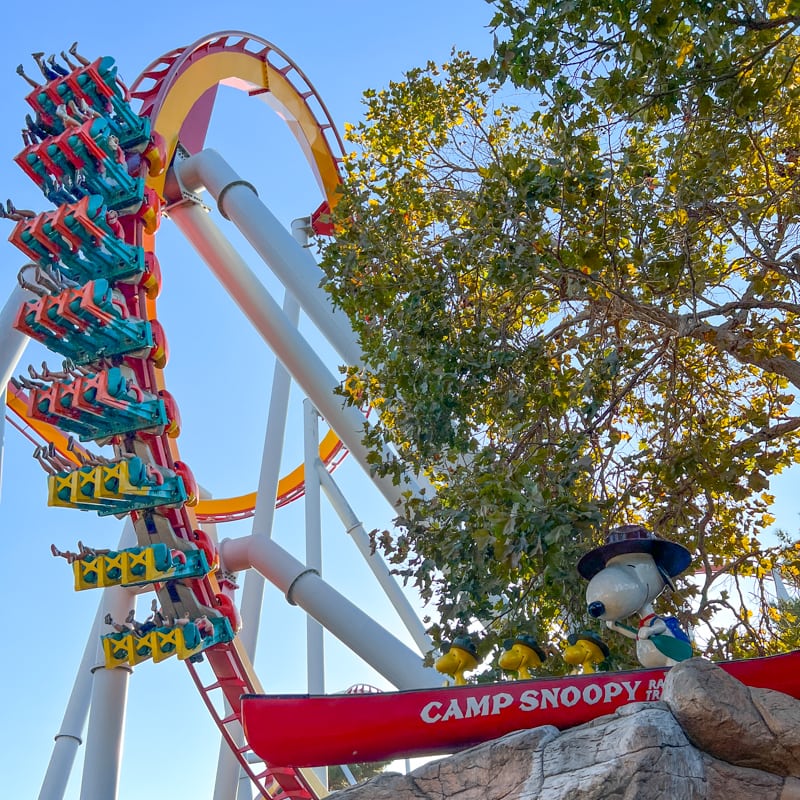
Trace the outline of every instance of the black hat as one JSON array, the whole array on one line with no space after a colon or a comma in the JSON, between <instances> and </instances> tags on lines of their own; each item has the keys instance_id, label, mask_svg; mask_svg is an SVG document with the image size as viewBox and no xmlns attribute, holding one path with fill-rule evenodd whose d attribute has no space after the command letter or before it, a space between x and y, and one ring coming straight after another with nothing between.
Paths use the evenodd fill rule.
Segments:
<instances>
[{"instance_id":1,"label":"black hat","mask_svg":"<svg viewBox=\"0 0 800 800\"><path fill-rule=\"evenodd\" d=\"M570 646L575 645L578 641L583 640L589 641L599 648L603 654L604 658L608 658L610 652L608 647L604 641L596 634L590 631L582 631L578 632L572 633L566 638Z\"/></svg>"},{"instance_id":2,"label":"black hat","mask_svg":"<svg viewBox=\"0 0 800 800\"><path fill-rule=\"evenodd\" d=\"M512 639L508 639L504 640L503 646L506 651L511 650L514 645L519 643L529 648L534 651L542 662L546 659L546 655L533 636L521 634L523 635L518 635Z\"/></svg>"},{"instance_id":3,"label":"black hat","mask_svg":"<svg viewBox=\"0 0 800 800\"><path fill-rule=\"evenodd\" d=\"M578 563L577 568L581 576L589 580L604 568L608 560L615 556L627 553L650 553L659 569L666 578L670 578L684 571L691 561L691 553L680 544L656 537L652 532L640 525L623 525L609 531L604 544L585 554Z\"/></svg>"},{"instance_id":4,"label":"black hat","mask_svg":"<svg viewBox=\"0 0 800 800\"><path fill-rule=\"evenodd\" d=\"M472 639L468 636L458 636L453 639L452 643L444 643L441 648L443 653L447 653L452 647L456 647L466 651L473 656L476 660L479 658L476 646Z\"/></svg>"}]
</instances>

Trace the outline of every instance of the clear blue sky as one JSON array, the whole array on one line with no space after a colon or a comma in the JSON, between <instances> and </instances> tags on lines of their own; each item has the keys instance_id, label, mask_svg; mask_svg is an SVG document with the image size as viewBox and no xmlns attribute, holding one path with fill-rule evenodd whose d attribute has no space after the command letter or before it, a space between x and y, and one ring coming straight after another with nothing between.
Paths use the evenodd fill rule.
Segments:
<instances>
[{"instance_id":1,"label":"clear blue sky","mask_svg":"<svg viewBox=\"0 0 800 800\"><path fill-rule=\"evenodd\" d=\"M316 86L338 126L360 119L362 90L381 87L427 59L444 60L454 45L484 55L492 45L487 25L493 10L482 0L413 0L404 3L368 2L222 2L166 3L127 7L94 1L81 3L43 3L6 10L0 35L0 87L5 123L0 129L0 198L12 197L17 205L44 211L47 203L11 159L22 148L19 132L26 110L26 86L14 71L20 61L33 76L32 50L60 51L77 39L84 56L113 55L129 84L157 56L219 30L241 30L266 38L289 55ZM116 544L122 523L81 512L46 508L46 477L31 457L32 445L11 429L7 430L0 516L8 574L0 589L7 620L0 679L5 724L0 730L0 769L4 797L34 797L38 791L98 601L95 593L73 593L71 574L64 561L50 557L49 543L73 548L78 538L101 547ZM158 308L172 351L165 377L182 411L181 453L203 485L219 497L255 489L273 365L272 357L170 222L163 222L157 247L164 274L164 289ZM174 661L138 666L130 683L121 800L142 797L211 798L218 746L216 730L181 663ZM286 128L267 108L231 90L223 93L208 141L259 189L259 194L285 224L314 210L321 201L315 185ZM272 692L305 690L304 619L299 609L288 607L279 592L268 588L256 667L260 680ZM408 641L338 521L327 512L324 531L326 579ZM351 459L336 474L367 529L391 525L391 513ZM326 641L329 690L338 691L364 681L388 688L386 682L329 637ZM302 505L297 503L276 516L275 539L302 556ZM787 480L778 480L779 523L795 532L800 501ZM0 294L5 298L24 259L2 236ZM286 469L295 466L300 448L299 397L294 397ZM247 535L249 522L219 528L220 537ZM81 761L79 757L67 798L78 798ZM22 362L38 364L48 355L32 348ZM334 371L336 361L319 345Z\"/></svg>"}]
</instances>

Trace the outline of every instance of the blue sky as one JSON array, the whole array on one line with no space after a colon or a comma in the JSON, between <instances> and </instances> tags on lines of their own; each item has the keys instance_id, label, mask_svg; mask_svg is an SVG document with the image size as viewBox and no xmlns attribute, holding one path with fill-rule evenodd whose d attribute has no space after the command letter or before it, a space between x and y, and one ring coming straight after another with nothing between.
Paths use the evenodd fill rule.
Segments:
<instances>
[{"instance_id":1,"label":"blue sky","mask_svg":"<svg viewBox=\"0 0 800 800\"><path fill-rule=\"evenodd\" d=\"M445 60L454 45L484 55L492 45L487 25L493 10L482 0L436 0L432 2L292 2L161 3L139 8L92 3L38 3L32 16L19 4L5 12L0 37L0 87L5 123L0 129L0 198L12 197L17 206L45 210L47 203L11 159L22 148L19 132L26 110L26 86L14 71L21 61L33 76L32 50L61 51L77 39L84 56L113 55L129 84L157 56L217 31L240 30L264 37L290 56L314 84L340 129L360 118L362 90L381 87L427 59ZM7 621L0 679L5 724L0 731L0 765L5 797L32 797L39 789L99 598L90 592L73 593L71 573L63 561L50 557L49 543L72 548L78 539L100 546L114 546L122 523L81 512L46 508L46 476L32 459L32 445L9 428L6 437L0 517L8 574L0 590ZM255 489L274 359L175 228L166 220L158 236L158 252L165 278L158 309L172 352L165 379L182 412L181 454L202 484L219 497ZM218 749L216 730L181 663L169 661L137 667L130 683L121 797L211 797ZM314 211L322 198L286 126L265 107L229 89L221 94L208 139L259 192L263 199L284 224ZM270 692L305 690L304 617L268 586L256 670ZM337 519L326 511L324 536L326 579L404 639L409 641ZM351 458L335 474L367 529L391 525L391 512ZM388 688L387 683L330 637L325 640L329 690L338 691L361 681ZM302 506L298 503L276 514L275 540L302 558ZM776 480L778 524L795 532L800 500L787 477ZM0 295L7 296L23 258L2 236L3 270L0 274ZM294 394L285 471L296 465L300 451L299 394ZM251 530L246 522L220 528L219 537L246 535ZM228 224L216 217L255 267L258 263ZM48 355L33 347L22 361L38 365ZM78 798L81 757L66 797ZM280 300L281 290L261 267L256 269ZM322 343L314 340L333 371L337 363Z\"/></svg>"}]
</instances>

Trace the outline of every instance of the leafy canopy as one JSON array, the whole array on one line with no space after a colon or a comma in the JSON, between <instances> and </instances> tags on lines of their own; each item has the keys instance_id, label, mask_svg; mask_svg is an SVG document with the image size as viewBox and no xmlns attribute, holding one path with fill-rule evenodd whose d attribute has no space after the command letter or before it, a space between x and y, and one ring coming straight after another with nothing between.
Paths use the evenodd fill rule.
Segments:
<instances>
[{"instance_id":1,"label":"leafy canopy","mask_svg":"<svg viewBox=\"0 0 800 800\"><path fill-rule=\"evenodd\" d=\"M529 631L545 640L588 625L576 560L613 525L638 520L693 551L695 580L684 580L667 604L694 627L707 655L764 652L774 645L775 614L770 612L768 573L777 562L796 576L798 552L786 537L768 548L764 534L771 525L769 478L799 460L798 347L800 96L797 67L800 3L567 1L543 3L497 0L495 55L484 63L456 51L448 63L415 68L383 90L365 92L365 119L347 131L357 150L345 160L346 183L335 214L340 232L323 253L329 289L360 334L368 367L347 372L342 391L351 403L370 403L379 413L371 438L376 470L425 472L437 488L436 497L409 497L396 530L378 535L376 543L435 608L437 638L461 631L476 619L486 625L487 648L512 632ZM381 437L393 442L399 459L387 464L378 456Z\"/></svg>"}]
</instances>

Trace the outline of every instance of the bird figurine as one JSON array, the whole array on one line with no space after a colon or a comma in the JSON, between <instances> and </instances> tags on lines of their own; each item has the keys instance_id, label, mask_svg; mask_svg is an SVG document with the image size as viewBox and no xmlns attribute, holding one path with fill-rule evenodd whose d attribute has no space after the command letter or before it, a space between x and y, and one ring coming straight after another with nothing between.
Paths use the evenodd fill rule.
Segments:
<instances>
[{"instance_id":1,"label":"bird figurine","mask_svg":"<svg viewBox=\"0 0 800 800\"><path fill-rule=\"evenodd\" d=\"M436 661L434 665L436 670L452 678L457 686L466 685L467 683L464 673L475 669L479 662L476 646L469 636L458 636L453 639L452 643L444 644L442 648L442 654Z\"/></svg>"},{"instance_id":2,"label":"bird figurine","mask_svg":"<svg viewBox=\"0 0 800 800\"><path fill-rule=\"evenodd\" d=\"M568 646L563 653L564 660L567 664L578 667L583 674L590 674L595 672L595 666L601 664L609 655L609 648L599 636L589 631L583 631L568 635Z\"/></svg>"},{"instance_id":3,"label":"bird figurine","mask_svg":"<svg viewBox=\"0 0 800 800\"><path fill-rule=\"evenodd\" d=\"M504 671L517 672L517 679L531 679L530 669L540 668L546 658L546 654L533 637L528 635L520 635L512 639L505 640L503 653L499 657L498 664Z\"/></svg>"}]
</instances>

